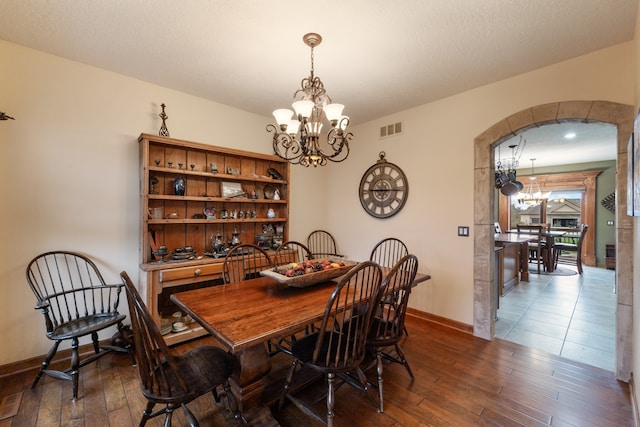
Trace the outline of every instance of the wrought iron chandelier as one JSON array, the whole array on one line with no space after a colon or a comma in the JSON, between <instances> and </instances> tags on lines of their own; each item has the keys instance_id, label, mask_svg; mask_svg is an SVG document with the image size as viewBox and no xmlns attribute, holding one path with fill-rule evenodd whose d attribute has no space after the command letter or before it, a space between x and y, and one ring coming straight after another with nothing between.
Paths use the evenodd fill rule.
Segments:
<instances>
[{"instance_id":1,"label":"wrought iron chandelier","mask_svg":"<svg viewBox=\"0 0 640 427\"><path fill-rule=\"evenodd\" d=\"M496 162L495 170L495 187L501 191L501 193L507 196L511 196L523 190L523 184L517 180L517 172L516 170L519 166L519 160L526 145L526 141L521 136L518 145L508 145L512 152L512 157L504 159L498 154L498 159ZM498 153L500 152L500 147L498 147Z\"/></svg>"},{"instance_id":2,"label":"wrought iron chandelier","mask_svg":"<svg viewBox=\"0 0 640 427\"><path fill-rule=\"evenodd\" d=\"M311 165L315 167L326 165L328 161L341 162L347 158L349 153L349 142L354 135L347 131L350 118L342 114L345 105L332 103L331 99L326 93L323 82L314 73L314 48L321 43L322 37L315 33L309 33L303 36L303 42L311 48L311 67L310 76L303 79L301 83L301 88L294 93L292 106L294 110L286 109L278 109L273 112L277 125L270 124L266 127L268 132L273 132L273 148L276 155L294 164L300 164L307 167ZM325 119L331 127L322 139L322 130Z\"/></svg>"},{"instance_id":3,"label":"wrought iron chandelier","mask_svg":"<svg viewBox=\"0 0 640 427\"><path fill-rule=\"evenodd\" d=\"M526 210L538 205L551 196L551 192L542 193L540 187L536 181L536 177L534 171L534 164L535 158L530 159L532 164L531 169L531 173L529 185L527 191L518 193L515 198L516 200L515 207L521 210Z\"/></svg>"}]
</instances>

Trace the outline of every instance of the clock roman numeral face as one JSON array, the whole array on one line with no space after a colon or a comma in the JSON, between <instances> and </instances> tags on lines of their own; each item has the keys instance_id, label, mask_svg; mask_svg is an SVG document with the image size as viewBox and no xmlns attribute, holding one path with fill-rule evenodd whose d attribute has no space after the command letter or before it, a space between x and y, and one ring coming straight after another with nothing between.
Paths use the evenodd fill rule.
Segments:
<instances>
[{"instance_id":1,"label":"clock roman numeral face","mask_svg":"<svg viewBox=\"0 0 640 427\"><path fill-rule=\"evenodd\" d=\"M402 170L395 165L382 160L368 169L362 178L359 191L360 199L363 208L371 215L378 218L386 218L391 216L398 212L405 204L408 191L408 186L406 178Z\"/></svg>"}]
</instances>

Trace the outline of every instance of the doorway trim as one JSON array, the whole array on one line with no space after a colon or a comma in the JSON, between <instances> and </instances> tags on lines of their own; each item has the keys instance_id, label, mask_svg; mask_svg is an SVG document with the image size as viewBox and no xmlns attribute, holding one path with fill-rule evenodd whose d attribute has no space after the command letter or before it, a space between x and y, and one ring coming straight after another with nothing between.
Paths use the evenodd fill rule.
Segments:
<instances>
[{"instance_id":1,"label":"doorway trim","mask_svg":"<svg viewBox=\"0 0 640 427\"><path fill-rule=\"evenodd\" d=\"M617 127L617 149L616 194L624 196L616 197L616 268L615 272L617 293L616 318L616 377L623 381L629 381L632 367L631 328L632 324L633 246L633 218L626 215L627 161L627 143L633 129L633 106L605 101L565 101L536 106L522 110L498 122L477 136L474 141L474 335L491 341L495 333L495 320L492 314L497 302L493 289L494 271L494 237L493 215L495 203L494 178L495 169L494 146L506 138L511 137L528 128L549 124L574 121L611 123Z\"/></svg>"}]
</instances>

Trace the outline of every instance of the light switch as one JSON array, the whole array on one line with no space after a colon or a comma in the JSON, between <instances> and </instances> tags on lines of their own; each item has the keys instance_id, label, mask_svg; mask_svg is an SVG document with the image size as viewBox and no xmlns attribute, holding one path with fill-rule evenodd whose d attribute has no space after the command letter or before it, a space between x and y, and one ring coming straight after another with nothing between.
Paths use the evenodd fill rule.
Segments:
<instances>
[{"instance_id":1,"label":"light switch","mask_svg":"<svg viewBox=\"0 0 640 427\"><path fill-rule=\"evenodd\" d=\"M467 226L458 226L458 236L462 236L467 237L469 236L469 227Z\"/></svg>"}]
</instances>

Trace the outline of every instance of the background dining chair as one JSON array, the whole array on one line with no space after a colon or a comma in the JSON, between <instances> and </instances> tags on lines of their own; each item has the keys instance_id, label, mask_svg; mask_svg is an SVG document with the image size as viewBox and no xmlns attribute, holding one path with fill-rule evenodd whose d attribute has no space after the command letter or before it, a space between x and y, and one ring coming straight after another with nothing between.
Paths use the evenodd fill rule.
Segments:
<instances>
[{"instance_id":1,"label":"background dining chair","mask_svg":"<svg viewBox=\"0 0 640 427\"><path fill-rule=\"evenodd\" d=\"M374 247L370 255L370 260L375 262L382 267L391 268L405 256L409 254L408 249L404 242L396 238L390 237L392 238L386 238L377 243ZM394 298L390 297L388 301L393 302ZM404 332L408 335L408 330L405 328Z\"/></svg>"},{"instance_id":2,"label":"background dining chair","mask_svg":"<svg viewBox=\"0 0 640 427\"><path fill-rule=\"evenodd\" d=\"M267 252L263 249L256 245L250 244L241 244L232 248L225 257L223 263L223 279L224 283L234 283L240 281L258 277L260 276L260 271L270 268L274 266L272 260Z\"/></svg>"},{"instance_id":3,"label":"background dining chair","mask_svg":"<svg viewBox=\"0 0 640 427\"><path fill-rule=\"evenodd\" d=\"M324 230L316 230L311 232L307 238L307 246L311 252L314 259L330 256L343 256L338 251L336 242L333 236L328 232Z\"/></svg>"},{"instance_id":4,"label":"background dining chair","mask_svg":"<svg viewBox=\"0 0 640 427\"><path fill-rule=\"evenodd\" d=\"M362 362L366 353L366 338L381 283L381 271L378 265L370 261L366 261L357 265L344 275L329 298L319 330L293 343L292 350L293 360L279 404L281 409L287 398L304 412L333 427L335 377L337 373L355 370ZM327 406L326 417L321 416L307 401L293 394L292 385L297 366L306 367L325 374L328 388L326 400Z\"/></svg>"},{"instance_id":5,"label":"background dining chair","mask_svg":"<svg viewBox=\"0 0 640 427\"><path fill-rule=\"evenodd\" d=\"M151 315L128 275L123 270L121 277L126 289L127 298L132 324L135 352L141 383L141 390L148 402L139 425L144 426L148 420L165 414L164 426L170 426L173 412L181 407L190 426L198 426L198 422L192 412L187 408L186 404L211 391L216 402L221 401L216 389L222 385L230 409L236 417L240 417L227 380L233 371L236 359L230 354L219 348L211 346L199 346L179 356L172 355ZM152 412L157 403L164 405L162 409Z\"/></svg>"},{"instance_id":6,"label":"background dining chair","mask_svg":"<svg viewBox=\"0 0 640 427\"><path fill-rule=\"evenodd\" d=\"M274 265L277 266L292 263L302 263L303 261L312 259L310 250L302 243L295 241L288 241L281 244L277 249L273 257ZM291 354L291 349L292 343L299 339L299 335L305 335L314 330L315 325L309 325L302 333L291 335L287 338L283 338L268 341L268 350L270 357L280 352Z\"/></svg>"},{"instance_id":7,"label":"background dining chair","mask_svg":"<svg viewBox=\"0 0 640 427\"><path fill-rule=\"evenodd\" d=\"M548 259L546 250L548 250L546 239L546 233L549 227L545 224L517 224L517 231L518 235L528 235L533 238L528 242L529 252L528 258L530 262L532 261L537 264L537 273L540 274L541 270L541 266L546 270L545 259Z\"/></svg>"},{"instance_id":8,"label":"background dining chair","mask_svg":"<svg viewBox=\"0 0 640 427\"><path fill-rule=\"evenodd\" d=\"M110 351L128 352L131 346L124 347L100 345L98 332L115 325L122 336L124 315L117 312L122 284L107 284L94 262L87 257L78 253L66 251L52 251L36 256L27 266L26 277L30 287L37 299L36 309L40 310L44 316L46 328L46 336L54 342L30 387L34 388L44 373L57 379L72 380L73 400L77 400L79 372L81 367L98 359ZM49 369L49 365L54 357L60 344L63 340L71 340L71 366L64 371ZM79 354L79 337L91 335L94 354L81 360Z\"/></svg>"},{"instance_id":9,"label":"background dining chair","mask_svg":"<svg viewBox=\"0 0 640 427\"><path fill-rule=\"evenodd\" d=\"M303 261L312 259L311 252L307 246L297 241L288 241L281 244L277 249L273 257L274 263L275 266L291 263L302 263Z\"/></svg>"},{"instance_id":10,"label":"background dining chair","mask_svg":"<svg viewBox=\"0 0 640 427\"><path fill-rule=\"evenodd\" d=\"M418 258L414 255L406 255L399 261L385 277L382 284L380 293L367 338L366 345L376 356L377 387L379 398L379 412L384 412L383 395L383 359L403 365L412 379L414 375L400 346L400 342L405 336L404 322L410 293L418 269ZM394 347L395 355L388 351L388 347Z\"/></svg>"},{"instance_id":11,"label":"background dining chair","mask_svg":"<svg viewBox=\"0 0 640 427\"><path fill-rule=\"evenodd\" d=\"M374 247L370 255L370 260L375 262L382 267L392 268L400 259L409 254L407 246L399 239L391 237L392 238L386 238L377 243Z\"/></svg>"},{"instance_id":12,"label":"background dining chair","mask_svg":"<svg viewBox=\"0 0 640 427\"><path fill-rule=\"evenodd\" d=\"M556 268L563 252L575 252L575 258L562 258L562 263L575 264L579 274L583 274L582 259L582 251L583 241L589 227L587 224L582 224L579 237L576 244L560 242L554 244L554 261Z\"/></svg>"}]
</instances>

